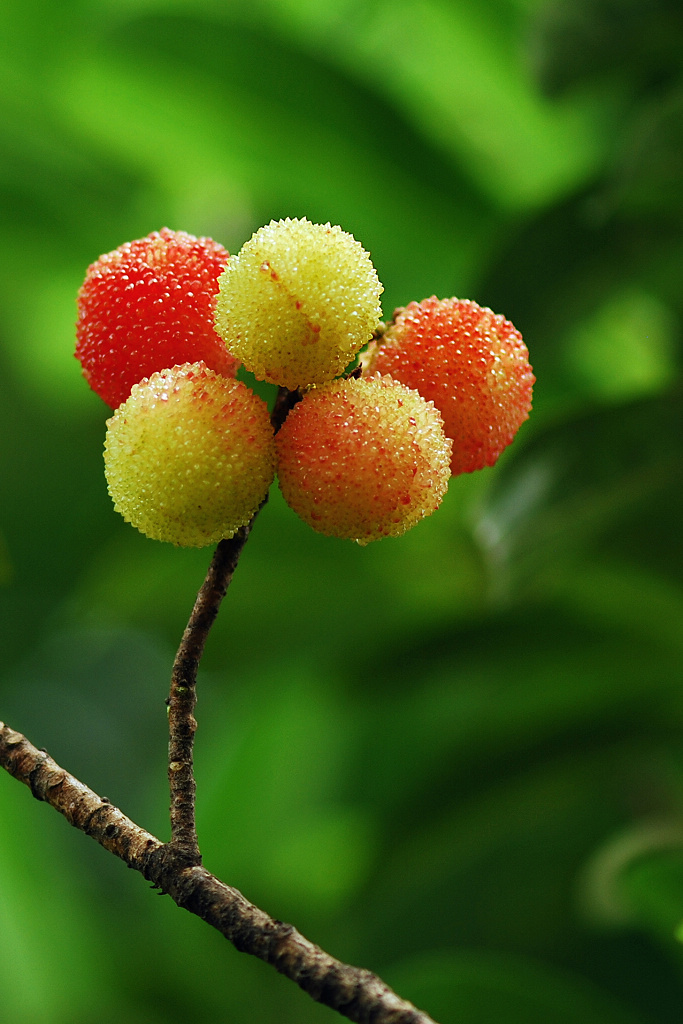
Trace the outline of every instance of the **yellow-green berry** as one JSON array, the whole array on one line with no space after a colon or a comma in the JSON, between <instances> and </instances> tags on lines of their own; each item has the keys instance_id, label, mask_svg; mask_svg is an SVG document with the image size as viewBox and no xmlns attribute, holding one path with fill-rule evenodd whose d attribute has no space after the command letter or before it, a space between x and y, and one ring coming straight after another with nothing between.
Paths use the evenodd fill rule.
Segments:
<instances>
[{"instance_id":1,"label":"yellow-green berry","mask_svg":"<svg viewBox=\"0 0 683 1024\"><path fill-rule=\"evenodd\" d=\"M265 403L242 382L217 374L200 362L180 365L153 374L133 387L130 395L109 420L105 448L105 475L116 510L147 537L186 547L201 547L231 536L249 521L265 497L274 476L274 435Z\"/></svg>"},{"instance_id":2,"label":"yellow-green berry","mask_svg":"<svg viewBox=\"0 0 683 1024\"><path fill-rule=\"evenodd\" d=\"M268 224L257 231L236 256L230 259L220 279L216 310L216 329L233 355L258 378L291 389L324 383L339 375L371 337L381 320L380 296L382 288L368 254L352 236L337 226L314 224L305 219L288 219Z\"/></svg>"},{"instance_id":3,"label":"yellow-green berry","mask_svg":"<svg viewBox=\"0 0 683 1024\"><path fill-rule=\"evenodd\" d=\"M371 378L339 380L309 391L293 409L276 437L279 484L288 505L314 529L326 535L355 540L362 544L388 536L398 536L437 509L447 489L450 476L451 442L446 438L440 413L416 392L384 375Z\"/></svg>"}]
</instances>

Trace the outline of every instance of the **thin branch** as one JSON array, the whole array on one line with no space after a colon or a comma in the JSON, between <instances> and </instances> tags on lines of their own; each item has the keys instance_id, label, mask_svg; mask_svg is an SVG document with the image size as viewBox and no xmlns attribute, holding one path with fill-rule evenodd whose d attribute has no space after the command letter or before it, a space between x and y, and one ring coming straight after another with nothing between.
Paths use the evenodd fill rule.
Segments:
<instances>
[{"instance_id":1,"label":"thin branch","mask_svg":"<svg viewBox=\"0 0 683 1024\"><path fill-rule=\"evenodd\" d=\"M225 884L199 865L187 866L164 855L168 846L130 820L118 809L61 768L46 752L38 750L22 735L0 721L0 765L18 780L28 786L35 797L50 804L74 826L140 873L181 907L196 915L219 931L239 950L253 955L270 964L298 985L313 998L358 1024L436 1024L429 1016L395 994L382 980L372 973L340 962L305 938L292 926L272 918L250 902L237 890Z\"/></svg>"}]
</instances>

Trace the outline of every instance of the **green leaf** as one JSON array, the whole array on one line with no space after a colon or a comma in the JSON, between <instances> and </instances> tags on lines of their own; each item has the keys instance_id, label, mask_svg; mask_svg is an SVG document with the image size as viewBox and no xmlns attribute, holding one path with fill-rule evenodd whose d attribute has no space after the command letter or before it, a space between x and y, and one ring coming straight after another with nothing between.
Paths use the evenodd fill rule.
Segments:
<instances>
[{"instance_id":1,"label":"green leaf","mask_svg":"<svg viewBox=\"0 0 683 1024\"><path fill-rule=\"evenodd\" d=\"M349 801L343 787L352 740L348 711L330 678L324 691L300 664L298 671L281 667L271 678L253 679L238 701L229 701L197 756L202 795L199 805L199 829L204 838L205 855L219 874L278 908L277 914L332 912L343 906L367 875L375 845L373 822L357 800Z\"/></svg>"},{"instance_id":2,"label":"green leaf","mask_svg":"<svg viewBox=\"0 0 683 1024\"><path fill-rule=\"evenodd\" d=\"M3 881L0 893L0 982L4 1011L8 1017L39 1024L68 1024L81 1014L85 1017L94 1012L101 1000L114 1002L115 996L106 980L103 951L97 930L88 912L85 899L74 896L69 855L61 848L60 831L69 828L52 812L55 821L47 826L32 813L36 808L26 790L3 772L0 781L0 877Z\"/></svg>"},{"instance_id":3,"label":"green leaf","mask_svg":"<svg viewBox=\"0 0 683 1024\"><path fill-rule=\"evenodd\" d=\"M683 410L678 389L657 398L571 416L543 429L517 447L502 467L485 499L476 531L488 558L493 581L501 597L513 592L520 583L533 580L534 587L554 586L560 573L571 572L576 555L610 554L661 570L678 565L683 554L683 540L676 524L683 475Z\"/></svg>"}]
</instances>

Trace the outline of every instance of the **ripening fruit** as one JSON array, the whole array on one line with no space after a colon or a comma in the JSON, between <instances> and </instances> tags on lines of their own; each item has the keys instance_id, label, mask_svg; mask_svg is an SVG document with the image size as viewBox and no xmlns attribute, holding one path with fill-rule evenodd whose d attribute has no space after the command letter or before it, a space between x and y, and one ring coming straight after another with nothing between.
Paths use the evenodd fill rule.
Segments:
<instances>
[{"instance_id":1,"label":"ripening fruit","mask_svg":"<svg viewBox=\"0 0 683 1024\"><path fill-rule=\"evenodd\" d=\"M451 444L444 434L440 413L416 392L386 377L339 380L309 391L292 410L276 437L279 483L283 496L292 509L319 533L365 543L384 537L400 535L437 508L448 487Z\"/></svg>"},{"instance_id":2,"label":"ripening fruit","mask_svg":"<svg viewBox=\"0 0 683 1024\"><path fill-rule=\"evenodd\" d=\"M90 266L78 295L78 308L76 356L81 362L86 379L95 392L114 409L125 401L135 383L157 371L182 363L202 361L210 368L227 376L234 376L239 364L216 333L213 324L218 279L229 258L228 252L215 241L165 229L125 244L100 258Z\"/></svg>"},{"instance_id":3,"label":"ripening fruit","mask_svg":"<svg viewBox=\"0 0 683 1024\"><path fill-rule=\"evenodd\" d=\"M521 335L505 318L468 300L449 299L439 300L433 296L418 303L414 302L397 311L381 338L372 344L362 358L364 372L387 374L416 390L426 399L433 401L443 416L446 433L453 441L451 470L454 475L493 465L502 451L510 444L521 424L528 418L535 379L528 361L528 352Z\"/></svg>"},{"instance_id":4,"label":"ripening fruit","mask_svg":"<svg viewBox=\"0 0 683 1024\"><path fill-rule=\"evenodd\" d=\"M216 328L228 347L259 380L265 380L292 390L329 381L341 373L370 338L380 322L381 310L379 299L382 288L368 254L352 236L336 226L313 224L305 219L285 219L260 228L228 264L220 280L216 312Z\"/></svg>"},{"instance_id":5,"label":"ripening fruit","mask_svg":"<svg viewBox=\"0 0 683 1024\"><path fill-rule=\"evenodd\" d=\"M231 536L249 521L265 497L273 479L275 459L274 435L265 403L242 382L218 374L200 363L180 365L157 373L133 386L129 399L110 417L105 445L105 472L111 497L118 512L146 536L186 547L201 547Z\"/></svg>"}]
</instances>

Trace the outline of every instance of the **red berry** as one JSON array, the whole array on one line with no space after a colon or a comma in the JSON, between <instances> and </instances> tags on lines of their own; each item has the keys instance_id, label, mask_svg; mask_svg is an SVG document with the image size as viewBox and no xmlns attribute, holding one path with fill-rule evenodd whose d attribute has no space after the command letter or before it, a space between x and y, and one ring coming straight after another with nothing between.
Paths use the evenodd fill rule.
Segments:
<instances>
[{"instance_id":1,"label":"red berry","mask_svg":"<svg viewBox=\"0 0 683 1024\"><path fill-rule=\"evenodd\" d=\"M127 399L133 385L153 373L182 363L202 361L211 369L226 376L234 376L239 362L228 352L213 326L218 280L229 259L229 253L215 241L165 229L125 244L101 257L89 267L78 297L78 308L76 356L81 362L86 379L95 392L114 409Z\"/></svg>"},{"instance_id":2,"label":"red berry","mask_svg":"<svg viewBox=\"0 0 683 1024\"><path fill-rule=\"evenodd\" d=\"M528 360L528 352L521 335L509 321L472 301L453 298L442 300L432 297L398 310L379 341L372 344L363 358L364 373L388 374L432 401L443 417L446 434L454 441L450 472L454 475L493 465L501 453L512 441L520 425L528 418L535 378Z\"/></svg>"}]
</instances>

